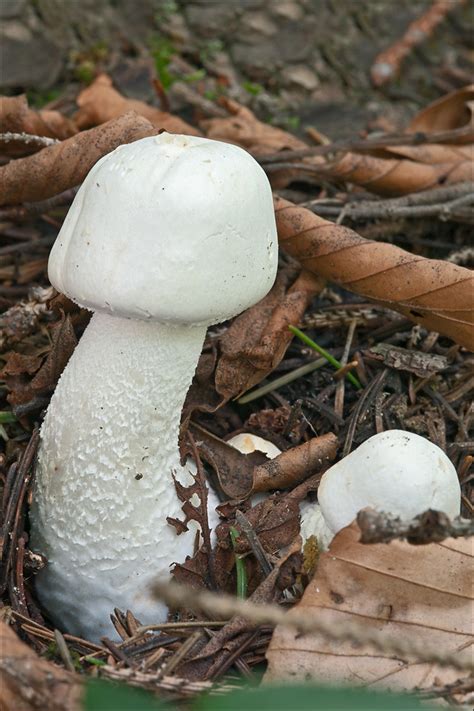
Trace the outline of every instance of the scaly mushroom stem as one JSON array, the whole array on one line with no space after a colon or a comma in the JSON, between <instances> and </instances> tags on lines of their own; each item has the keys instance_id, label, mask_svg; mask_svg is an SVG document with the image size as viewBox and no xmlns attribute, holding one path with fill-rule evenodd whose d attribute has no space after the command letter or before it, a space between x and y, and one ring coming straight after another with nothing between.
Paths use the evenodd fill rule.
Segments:
<instances>
[{"instance_id":1,"label":"scaly mushroom stem","mask_svg":"<svg viewBox=\"0 0 474 711\"><path fill-rule=\"evenodd\" d=\"M180 467L178 437L182 407L197 364L206 330L205 326L184 326L126 319L98 312L94 316L59 381L42 427L32 519L32 538L36 551L48 557L48 564L37 578L37 590L52 619L68 631L94 639L112 631L109 616L115 606L132 610L143 624L164 620L167 608L152 599L147 590L150 581L168 577L171 561L181 562L193 552L196 524L190 523L189 531L178 536L174 527L167 523L166 516L182 517L181 504L176 493L171 473L176 472L182 483L189 484L192 480L188 470Z\"/></svg>"}]
</instances>

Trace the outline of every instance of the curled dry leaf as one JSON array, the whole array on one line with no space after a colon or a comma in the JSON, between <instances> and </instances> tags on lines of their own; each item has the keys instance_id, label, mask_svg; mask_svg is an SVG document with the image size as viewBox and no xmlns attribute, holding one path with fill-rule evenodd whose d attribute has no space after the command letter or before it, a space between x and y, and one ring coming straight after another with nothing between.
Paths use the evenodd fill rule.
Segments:
<instances>
[{"instance_id":1,"label":"curled dry leaf","mask_svg":"<svg viewBox=\"0 0 474 711\"><path fill-rule=\"evenodd\" d=\"M82 687L79 677L37 656L33 650L23 642L19 638L15 633L4 621L0 620L0 672L1 706L3 711L36 711L40 709L60 709L64 711L79 711L82 707L81 699L83 694Z\"/></svg>"},{"instance_id":2,"label":"curled dry leaf","mask_svg":"<svg viewBox=\"0 0 474 711\"><path fill-rule=\"evenodd\" d=\"M128 112L132 111L148 120L156 128L163 129L171 133L177 133L189 135L200 135L196 129L178 117L149 105L142 101L124 97L113 87L111 78L105 74L100 74L91 85L82 91L77 98L79 109L75 116L75 121L80 129L96 126L116 118Z\"/></svg>"},{"instance_id":3,"label":"curled dry leaf","mask_svg":"<svg viewBox=\"0 0 474 711\"><path fill-rule=\"evenodd\" d=\"M322 169L334 178L339 178L365 188L373 193L386 196L398 196L455 183L472 180L472 161L458 158L454 162L424 163L411 160L378 158L368 155L361 155L354 153L347 153L338 160L326 164Z\"/></svg>"},{"instance_id":4,"label":"curled dry leaf","mask_svg":"<svg viewBox=\"0 0 474 711\"><path fill-rule=\"evenodd\" d=\"M36 111L30 109L25 95L13 97L0 96L0 125L2 133L24 133L32 135L43 136L64 140L78 132L75 124L69 119L57 111L44 110Z\"/></svg>"},{"instance_id":5,"label":"curled dry leaf","mask_svg":"<svg viewBox=\"0 0 474 711\"><path fill-rule=\"evenodd\" d=\"M221 103L229 112L229 117L208 119L201 121L200 124L205 131L208 138L237 144L255 155L275 152L286 149L295 149L308 147L303 141L283 130L260 121L255 116L251 110L228 98L222 98Z\"/></svg>"},{"instance_id":6,"label":"curled dry leaf","mask_svg":"<svg viewBox=\"0 0 474 711\"><path fill-rule=\"evenodd\" d=\"M103 156L122 144L130 143L146 136L156 135L158 131L144 118L131 112L100 126L73 136L58 144L46 148L31 156L12 161L6 165L0 167L0 183L2 187L0 195L0 206L42 200L62 192L81 183L94 164Z\"/></svg>"},{"instance_id":7,"label":"curled dry leaf","mask_svg":"<svg viewBox=\"0 0 474 711\"><path fill-rule=\"evenodd\" d=\"M253 491L258 492L276 489L288 488L297 484L318 472L322 472L335 458L337 450L338 440L334 434L329 433L319 437L315 437L304 443L285 452L255 468L253 474Z\"/></svg>"},{"instance_id":8,"label":"curled dry leaf","mask_svg":"<svg viewBox=\"0 0 474 711\"><path fill-rule=\"evenodd\" d=\"M474 142L474 83L452 92L431 103L417 114L407 126L406 133L447 131L459 129L463 135L458 137L455 142L468 144Z\"/></svg>"},{"instance_id":9,"label":"curled dry leaf","mask_svg":"<svg viewBox=\"0 0 474 711\"><path fill-rule=\"evenodd\" d=\"M321 555L316 573L296 609L336 624L344 621L363 620L368 629L384 631L393 639L398 637L408 645L411 639L450 653L457 653L472 644L472 540L452 539L423 546L414 546L398 541L387 544L364 545L359 542L359 529L355 523L337 534L328 552ZM433 665L410 662L406 659L345 642L330 642L315 634L296 634L288 628L277 627L267 653L269 667L265 678L266 682L286 679L294 682L311 680L332 684L347 684L399 690L427 689L436 684L440 686L453 682L460 676L458 671Z\"/></svg>"},{"instance_id":10,"label":"curled dry leaf","mask_svg":"<svg viewBox=\"0 0 474 711\"><path fill-rule=\"evenodd\" d=\"M441 260L433 260L409 253L395 246L366 240L352 230L326 220L309 211L281 198L275 198L275 207L280 245L283 249L302 263L304 267L356 293L401 313L408 318L430 330L448 336L461 345L474 349L474 313L472 301L474 277L470 270Z\"/></svg>"},{"instance_id":11,"label":"curled dry leaf","mask_svg":"<svg viewBox=\"0 0 474 711\"><path fill-rule=\"evenodd\" d=\"M292 338L288 325L299 322L312 298L324 288L323 280L306 271L302 271L294 283L289 286L289 275L283 272L280 273L274 286L266 297L235 319L228 331L222 337L220 343L222 355L216 368L215 383L217 392L226 399L234 398L258 383L272 371L282 359Z\"/></svg>"},{"instance_id":12,"label":"curled dry leaf","mask_svg":"<svg viewBox=\"0 0 474 711\"><path fill-rule=\"evenodd\" d=\"M382 150L376 152L376 157L389 158L395 155L402 156L418 163L435 164L450 164L460 162L472 161L474 148L472 145L440 144L430 144L428 143L420 146L389 146Z\"/></svg>"},{"instance_id":13,"label":"curled dry leaf","mask_svg":"<svg viewBox=\"0 0 474 711\"><path fill-rule=\"evenodd\" d=\"M201 458L211 467L217 477L220 487L226 496L231 499L240 500L247 498L252 492L254 468L267 461L266 457L263 453L256 451L248 455L243 454L238 450L198 425L191 422L189 428L196 440Z\"/></svg>"}]
</instances>

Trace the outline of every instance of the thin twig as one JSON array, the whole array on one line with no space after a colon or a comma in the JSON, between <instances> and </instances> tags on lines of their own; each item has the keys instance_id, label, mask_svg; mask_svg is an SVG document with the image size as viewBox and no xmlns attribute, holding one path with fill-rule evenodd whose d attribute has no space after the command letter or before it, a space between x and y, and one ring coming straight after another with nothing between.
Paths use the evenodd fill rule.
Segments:
<instances>
[{"instance_id":1,"label":"thin twig","mask_svg":"<svg viewBox=\"0 0 474 711\"><path fill-rule=\"evenodd\" d=\"M41 136L25 133L5 132L0 134L0 143L19 142L26 145L33 144L42 147L50 146L60 142L58 139L45 136Z\"/></svg>"},{"instance_id":2,"label":"thin twig","mask_svg":"<svg viewBox=\"0 0 474 711\"><path fill-rule=\"evenodd\" d=\"M352 151L360 152L381 149L391 146L417 146L429 143L450 143L459 138L469 136L472 131L471 125L460 128L446 131L429 133L421 132L406 134L388 134L363 140L342 140L333 142L329 144L293 150L286 150L255 157L260 163L265 165L320 155L325 155L333 153Z\"/></svg>"}]
</instances>

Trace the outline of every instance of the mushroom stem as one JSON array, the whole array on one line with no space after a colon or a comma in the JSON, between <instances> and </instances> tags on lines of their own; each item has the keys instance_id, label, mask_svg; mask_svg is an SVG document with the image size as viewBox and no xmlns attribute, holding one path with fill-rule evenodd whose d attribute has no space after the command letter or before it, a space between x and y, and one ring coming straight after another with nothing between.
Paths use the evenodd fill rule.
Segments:
<instances>
[{"instance_id":1,"label":"mushroom stem","mask_svg":"<svg viewBox=\"0 0 474 711\"><path fill-rule=\"evenodd\" d=\"M59 382L43 423L37 473L37 486L32 515L32 538L37 549L48 558L48 564L37 578L37 590L53 620L70 631L96 639L102 634L111 632L109 616L115 606L131 609L143 624L166 618L166 607L152 599L147 590L149 581L169 576L170 551L177 563L193 552L197 524L190 522L188 531L178 536L174 527L167 523L166 517L180 517L183 511L171 476L175 472L182 484L192 483L191 475L179 462L178 437L182 407L198 361L206 331L206 326L171 325L158 322L132 320L97 312L93 317Z\"/></svg>"}]
</instances>

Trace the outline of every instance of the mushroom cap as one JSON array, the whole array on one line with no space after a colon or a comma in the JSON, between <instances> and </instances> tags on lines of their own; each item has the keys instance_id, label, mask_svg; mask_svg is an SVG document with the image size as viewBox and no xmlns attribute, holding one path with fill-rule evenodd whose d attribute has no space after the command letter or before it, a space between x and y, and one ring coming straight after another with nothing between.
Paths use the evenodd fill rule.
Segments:
<instances>
[{"instance_id":1,"label":"mushroom cap","mask_svg":"<svg viewBox=\"0 0 474 711\"><path fill-rule=\"evenodd\" d=\"M281 454L281 450L271 442L253 434L244 432L233 436L233 437L227 440L227 443L239 451L244 454L250 454L256 451L266 454L267 458L272 459Z\"/></svg>"},{"instance_id":2,"label":"mushroom cap","mask_svg":"<svg viewBox=\"0 0 474 711\"><path fill-rule=\"evenodd\" d=\"M336 533L354 520L358 512L364 508L369 507L398 516L405 520L410 519L430 508L444 512L451 517L459 516L461 492L456 470L447 456L440 448L421 436L402 430L390 430L371 437L351 453L326 471L321 480L318 490L318 498L324 518L332 531Z\"/></svg>"},{"instance_id":3,"label":"mushroom cap","mask_svg":"<svg viewBox=\"0 0 474 711\"><path fill-rule=\"evenodd\" d=\"M261 299L271 289L277 270L277 236L271 189L265 173L249 153L237 146L198 137L164 133L121 146L98 161L88 174L77 194L51 252L49 263L49 279L57 289L82 306L128 317L182 324L209 324L221 322L241 312Z\"/></svg>"}]
</instances>

